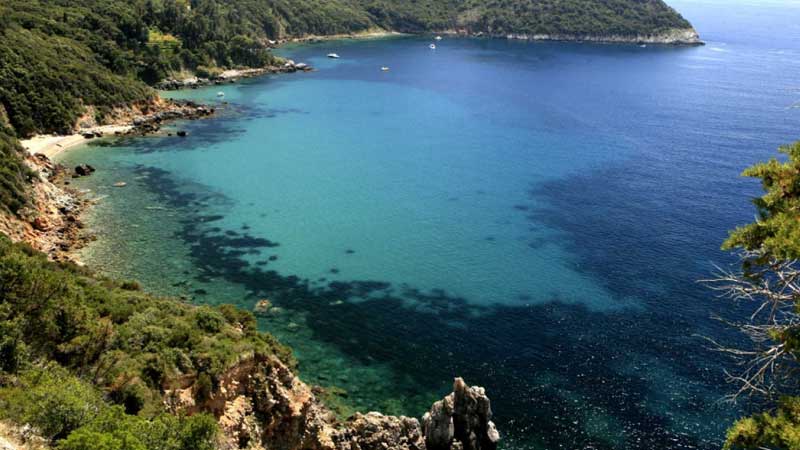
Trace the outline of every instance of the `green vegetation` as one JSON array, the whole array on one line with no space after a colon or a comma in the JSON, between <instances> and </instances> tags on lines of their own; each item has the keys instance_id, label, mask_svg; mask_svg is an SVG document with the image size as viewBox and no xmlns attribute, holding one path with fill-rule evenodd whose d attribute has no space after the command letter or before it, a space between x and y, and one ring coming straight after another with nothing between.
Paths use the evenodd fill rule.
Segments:
<instances>
[{"instance_id":1,"label":"green vegetation","mask_svg":"<svg viewBox=\"0 0 800 450\"><path fill-rule=\"evenodd\" d=\"M723 249L740 249L742 256L742 272L723 274L714 284L726 296L737 300L755 303L755 312L749 321L734 324L753 344L748 348L719 348L736 356L741 372L734 378L740 385L737 395L753 395L765 403L767 411L738 420L729 430L725 447L753 449L768 448L800 448L800 397L795 396L797 391L797 362L800 357L800 289L800 272L795 261L800 257L800 142L784 147L779 150L787 156L785 161L772 160L751 167L743 172L744 176L760 178L765 194L753 200L758 213L757 221L733 230L723 245Z\"/></svg>"},{"instance_id":2,"label":"green vegetation","mask_svg":"<svg viewBox=\"0 0 800 450\"><path fill-rule=\"evenodd\" d=\"M27 188L34 174L23 162L22 157L24 151L19 144L12 130L0 121L0 214L15 214L28 203Z\"/></svg>"},{"instance_id":3,"label":"green vegetation","mask_svg":"<svg viewBox=\"0 0 800 450\"><path fill-rule=\"evenodd\" d=\"M150 98L153 92L131 76L137 71L138 63L128 48L135 39L127 24L132 18L108 7L98 6L92 10L82 10L77 7L61 7L30 1L7 1L0 4L0 103L10 124L21 137L37 132L66 132L72 129L78 117L84 113L86 104L95 106L101 116L111 108Z\"/></svg>"},{"instance_id":4,"label":"green vegetation","mask_svg":"<svg viewBox=\"0 0 800 450\"><path fill-rule=\"evenodd\" d=\"M800 448L800 398L794 397L785 397L774 411L756 414L738 421L729 429L725 448L760 449L769 448L792 449Z\"/></svg>"},{"instance_id":5,"label":"green vegetation","mask_svg":"<svg viewBox=\"0 0 800 450\"><path fill-rule=\"evenodd\" d=\"M186 416L161 413L149 418L141 416L126 414L122 407L104 402L100 391L94 386L80 379L54 363L22 371L12 385L0 388L0 404L5 408L0 417L31 425L45 438L64 450L210 450L214 448L217 425L214 417L204 414Z\"/></svg>"},{"instance_id":6,"label":"green vegetation","mask_svg":"<svg viewBox=\"0 0 800 450\"><path fill-rule=\"evenodd\" d=\"M104 449L108 448L145 449L210 449L216 428L214 419L202 415L183 417L167 414L162 401L167 390L194 385L195 399L202 400L216 387L223 372L242 359L258 355L275 355L292 365L291 353L268 335L257 331L254 315L228 305L215 308L190 306L173 299L157 298L139 291L136 283L120 283L95 277L75 265L50 263L44 255L0 235L0 356L0 418L35 425L44 436L65 449Z\"/></svg>"}]
</instances>

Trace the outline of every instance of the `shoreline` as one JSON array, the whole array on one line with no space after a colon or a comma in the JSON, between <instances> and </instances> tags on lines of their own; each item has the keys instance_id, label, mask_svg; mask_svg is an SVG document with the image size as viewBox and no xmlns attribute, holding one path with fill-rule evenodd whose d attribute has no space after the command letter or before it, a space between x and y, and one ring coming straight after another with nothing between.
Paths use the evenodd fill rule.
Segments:
<instances>
[{"instance_id":1,"label":"shoreline","mask_svg":"<svg viewBox=\"0 0 800 450\"><path fill-rule=\"evenodd\" d=\"M186 119L191 120L213 115L215 109L189 101L175 101L158 97L142 111L129 107L114 123L84 128L65 135L41 134L19 141L31 158L43 157L47 165L59 155L87 143L92 139L108 136L145 135L158 133L162 121ZM490 34L459 29L440 30L423 33L405 33L380 29L357 33L339 34L322 36L312 35L271 42L273 49L289 44L298 44L351 39L376 39L413 36L438 35L471 38L481 38L534 41L559 41L564 42L631 45L644 43L659 45L686 46L703 45L694 29L681 29L655 36L641 37L544 35L506 34ZM279 73L290 73L314 70L309 65L288 60L284 65L245 69L227 69L215 77L208 79L193 77L181 80L165 79L156 88L167 90L193 89L214 84L233 83L244 79ZM80 248L82 239L70 239L62 245L72 250ZM80 195L61 185L60 190L80 203ZM72 252L65 248L61 255L71 259ZM684 39L667 39L667 37Z\"/></svg>"},{"instance_id":2,"label":"shoreline","mask_svg":"<svg viewBox=\"0 0 800 450\"><path fill-rule=\"evenodd\" d=\"M146 135L158 132L162 123L174 120L192 120L212 116L215 112L215 108L190 101L178 100L169 100L158 97L146 112L126 114L109 124L93 126L76 130L72 133L63 135L49 134L38 134L26 139L18 140L30 156L43 155L49 160L71 149L87 143L93 139L105 137L135 135Z\"/></svg>"},{"instance_id":3,"label":"shoreline","mask_svg":"<svg viewBox=\"0 0 800 450\"><path fill-rule=\"evenodd\" d=\"M64 135L38 135L19 141L26 154L25 161L28 167L37 174L32 183L31 193L32 201L16 216L0 215L0 231L16 241L23 241L47 255L49 259L56 261L69 261L82 265L74 252L96 237L84 229L81 217L94 201L85 198L83 194L70 187L70 178L90 175L95 169L82 164L72 169L53 161L54 157L88 142L89 140L106 136L142 136L157 133L164 122L181 119L186 120L200 119L214 114L216 109L190 101L173 101L157 97L148 103L115 110L114 123L75 129L73 133ZM186 132L178 131L177 136L185 136Z\"/></svg>"},{"instance_id":4,"label":"shoreline","mask_svg":"<svg viewBox=\"0 0 800 450\"><path fill-rule=\"evenodd\" d=\"M379 29L373 29L362 32L334 34L330 35L308 35L300 37L293 37L277 41L273 49L286 44L296 44L331 41L351 39L358 40L380 39L385 38L409 36L421 35L422 34L408 33Z\"/></svg>"},{"instance_id":5,"label":"shoreline","mask_svg":"<svg viewBox=\"0 0 800 450\"><path fill-rule=\"evenodd\" d=\"M631 36L619 35L594 35L590 34L582 35L575 34L497 33L477 32L464 29L448 29L423 34L439 34L447 36L453 36L473 38L483 38L513 40L535 42L552 42L629 45L640 45L644 44L681 47L686 46L690 47L706 45L694 28L677 29L677 28L656 34Z\"/></svg>"},{"instance_id":6,"label":"shoreline","mask_svg":"<svg viewBox=\"0 0 800 450\"><path fill-rule=\"evenodd\" d=\"M128 133L135 127L131 124L110 124L89 128L72 134L64 135L55 135L51 134L35 135L28 139L20 140L20 144L27 150L30 155L41 154L45 155L48 159L52 159L63 152L92 140L84 136L88 134L99 136L109 134L116 135Z\"/></svg>"}]
</instances>

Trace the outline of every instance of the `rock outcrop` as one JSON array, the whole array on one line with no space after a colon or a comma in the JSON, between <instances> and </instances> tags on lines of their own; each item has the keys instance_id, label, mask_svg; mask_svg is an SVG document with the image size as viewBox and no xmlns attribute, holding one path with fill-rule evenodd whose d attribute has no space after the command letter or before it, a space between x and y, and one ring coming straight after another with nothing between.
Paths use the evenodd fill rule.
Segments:
<instances>
[{"instance_id":1,"label":"rock outcrop","mask_svg":"<svg viewBox=\"0 0 800 450\"><path fill-rule=\"evenodd\" d=\"M160 127L163 122L177 120L193 120L211 116L215 113L215 108L187 100L172 100L163 104L157 111L146 114L133 117L130 123L134 126L127 134L141 135L153 133L159 131ZM183 138L187 135L187 131L178 131L177 134Z\"/></svg>"},{"instance_id":2,"label":"rock outcrop","mask_svg":"<svg viewBox=\"0 0 800 450\"><path fill-rule=\"evenodd\" d=\"M494 424L491 420L492 416L490 401L482 387L468 387L461 378L456 378L454 383L453 392L443 399L434 403L430 411L423 416L422 423L427 450L443 450L452 449L475 450L496 450L499 439L499 434Z\"/></svg>"},{"instance_id":3,"label":"rock outcrop","mask_svg":"<svg viewBox=\"0 0 800 450\"><path fill-rule=\"evenodd\" d=\"M304 383L284 364L273 356L254 355L244 358L220 377L211 393L200 393L194 380L186 380L185 386L166 392L165 400L167 407L174 412L196 413L202 411L214 414L218 419L222 433L220 448L226 450L244 449L322 450L495 450L500 436L491 420L490 402L482 387L468 387L460 377L455 380L453 393L435 403L421 422L416 418L389 416L375 412L359 413L342 422L318 400L313 389Z\"/></svg>"},{"instance_id":4,"label":"rock outcrop","mask_svg":"<svg viewBox=\"0 0 800 450\"><path fill-rule=\"evenodd\" d=\"M51 448L46 440L36 435L34 429L28 425L22 426L17 426L9 422L0 421L0 450L48 450Z\"/></svg>"}]
</instances>

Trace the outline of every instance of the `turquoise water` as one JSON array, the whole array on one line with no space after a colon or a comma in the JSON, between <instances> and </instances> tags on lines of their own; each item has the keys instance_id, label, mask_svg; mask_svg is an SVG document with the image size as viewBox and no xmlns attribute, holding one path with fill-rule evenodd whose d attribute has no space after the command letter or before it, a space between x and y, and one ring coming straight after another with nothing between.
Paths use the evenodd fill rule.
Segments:
<instances>
[{"instance_id":1,"label":"turquoise water","mask_svg":"<svg viewBox=\"0 0 800 450\"><path fill-rule=\"evenodd\" d=\"M86 220L99 237L79 257L106 274L141 280L149 289L203 303L233 303L249 309L263 297L279 308L259 324L295 349L304 379L330 388L342 408L419 415L460 375L489 389L505 448L718 448L725 428L741 410L717 401L728 391L722 372L728 362L704 348L698 333L729 341L736 338L709 318L712 313L733 316L744 313L713 299L696 281L732 259L717 249L728 229L753 218L747 199L757 193L757 184L737 176L746 165L773 155L775 147L798 137L800 46L796 4L702 2L677 4L710 43L706 47L676 48L444 39L431 51L426 38L330 42L282 49L283 54L318 67L317 72L269 77L174 94L219 104L218 90L226 94L218 118L173 125L189 131L188 138L158 137L113 140L68 152L63 163L89 162L100 170L75 184L100 200ZM323 57L334 50L343 57L337 61Z\"/></svg>"}]
</instances>

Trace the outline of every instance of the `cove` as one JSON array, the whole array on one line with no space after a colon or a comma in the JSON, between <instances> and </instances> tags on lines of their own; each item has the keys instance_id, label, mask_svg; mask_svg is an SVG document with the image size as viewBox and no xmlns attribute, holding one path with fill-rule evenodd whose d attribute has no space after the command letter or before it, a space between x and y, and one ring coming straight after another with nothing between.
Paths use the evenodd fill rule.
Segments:
<instances>
[{"instance_id":1,"label":"cove","mask_svg":"<svg viewBox=\"0 0 800 450\"><path fill-rule=\"evenodd\" d=\"M737 176L746 165L772 156L777 145L797 139L796 84L800 31L787 25L783 36L758 34L791 16L793 5L759 5L764 24L745 36L721 3L707 2L684 8L709 44L701 48L670 48L445 38L431 51L425 37L364 41L335 41L284 48L284 55L317 66L316 72L169 94L217 104L220 89L227 103L217 118L178 124L189 136L120 139L67 152L61 163L91 163L99 172L73 183L100 199L85 221L98 236L78 257L108 275L139 279L147 289L197 302L232 303L248 309L267 297L279 310L259 319L260 326L294 348L304 380L327 387L342 413L363 409L415 416L448 390L454 375L488 388L505 448L719 448L726 427L740 411L717 401L728 391L721 372L728 362L704 348L698 334L735 340L710 314L736 315L744 312L714 299L697 281L733 259L718 249L728 230L751 219L756 185Z\"/></svg>"}]
</instances>

